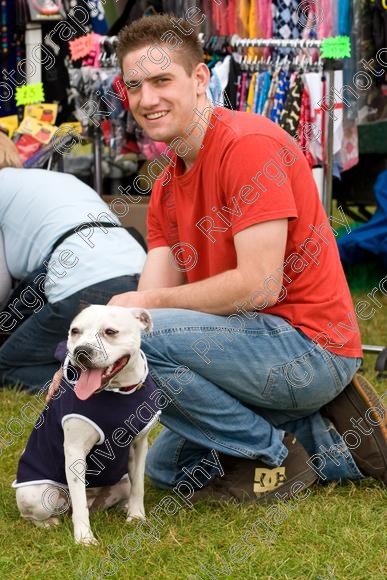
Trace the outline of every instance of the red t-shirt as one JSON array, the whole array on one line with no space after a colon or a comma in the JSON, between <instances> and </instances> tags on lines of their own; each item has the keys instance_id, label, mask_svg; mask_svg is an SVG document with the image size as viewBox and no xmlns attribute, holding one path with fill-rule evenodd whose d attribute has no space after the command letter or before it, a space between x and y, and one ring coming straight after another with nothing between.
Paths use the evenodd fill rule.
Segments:
<instances>
[{"instance_id":1,"label":"red t-shirt","mask_svg":"<svg viewBox=\"0 0 387 580\"><path fill-rule=\"evenodd\" d=\"M288 218L288 234L283 271L283 284L277 303L270 307L264 307L269 292L279 286L278 273L274 272L265 282L265 291L253 298L260 311L282 317L326 349L348 357L362 357L360 336L352 301L340 260L334 235L318 195L317 188L305 156L286 132L264 117L249 113L236 112L217 107L211 117L198 156L193 166L184 173L182 159L189 145L182 138L178 152L180 156L170 155L172 161L157 180L153 188L148 214L148 247L170 246L180 265L184 263L188 282L192 283L235 268L238 262L232 236L248 227L265 221Z\"/></svg>"}]
</instances>

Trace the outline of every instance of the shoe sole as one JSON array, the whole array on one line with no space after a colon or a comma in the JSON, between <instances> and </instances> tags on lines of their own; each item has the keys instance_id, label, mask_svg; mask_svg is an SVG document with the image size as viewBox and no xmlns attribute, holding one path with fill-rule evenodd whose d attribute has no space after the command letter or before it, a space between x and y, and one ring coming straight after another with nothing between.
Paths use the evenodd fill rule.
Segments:
<instances>
[{"instance_id":1,"label":"shoe sole","mask_svg":"<svg viewBox=\"0 0 387 580\"><path fill-rule=\"evenodd\" d=\"M349 387L351 386L355 389L355 393L359 396L361 400L368 407L378 408L379 412L378 415L373 409L370 414L378 424L372 426L379 428L381 432L385 442L387 442L387 428L386 411L383 402L375 390L365 377L359 374L355 374ZM364 409L360 408L355 405L356 408L360 414L364 415ZM351 399L354 405L356 403Z\"/></svg>"},{"instance_id":2,"label":"shoe sole","mask_svg":"<svg viewBox=\"0 0 387 580\"><path fill-rule=\"evenodd\" d=\"M351 453L357 465L364 475L369 476L382 481L387 485L387 435L386 412L383 402L368 380L360 374L355 374L351 382L337 398L345 398L348 402L364 420L369 427L372 427L372 435L380 455L385 463L378 468L373 467L363 458L356 453L356 451L351 449ZM330 410L331 405L335 403L333 402L327 404L324 409L327 415L333 422L336 428L341 435L353 429L353 425L349 421L347 417L343 419L337 415L337 411L332 413ZM367 420L367 415L373 422Z\"/></svg>"}]
</instances>

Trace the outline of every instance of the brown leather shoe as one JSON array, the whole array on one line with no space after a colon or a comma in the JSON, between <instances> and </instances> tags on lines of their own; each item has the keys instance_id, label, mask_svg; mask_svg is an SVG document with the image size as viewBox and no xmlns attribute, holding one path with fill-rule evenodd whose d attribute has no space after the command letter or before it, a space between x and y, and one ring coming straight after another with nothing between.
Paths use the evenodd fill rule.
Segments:
<instances>
[{"instance_id":1,"label":"brown leather shoe","mask_svg":"<svg viewBox=\"0 0 387 580\"><path fill-rule=\"evenodd\" d=\"M386 411L382 401L370 383L361 374L355 374L351 382L338 397L322 408L321 412L330 419L346 443L357 465L364 475L373 477L387 484L387 432Z\"/></svg>"},{"instance_id":2,"label":"brown leather shoe","mask_svg":"<svg viewBox=\"0 0 387 580\"><path fill-rule=\"evenodd\" d=\"M219 454L219 459L224 472L224 476L217 476L205 487L196 491L190 501L194 503L200 500L207 499L228 500L233 499L243 503L283 501L292 498L313 484L317 479L316 473L307 463L309 456L303 447L292 434L285 434L284 444L288 449L288 456L280 467L272 467L258 460L250 460Z\"/></svg>"}]
</instances>

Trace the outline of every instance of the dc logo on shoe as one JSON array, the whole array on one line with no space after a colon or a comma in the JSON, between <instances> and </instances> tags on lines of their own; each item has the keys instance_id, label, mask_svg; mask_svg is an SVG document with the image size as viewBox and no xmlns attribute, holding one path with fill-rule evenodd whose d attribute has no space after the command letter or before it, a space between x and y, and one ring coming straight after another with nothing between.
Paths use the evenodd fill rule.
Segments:
<instances>
[{"instance_id":1,"label":"dc logo on shoe","mask_svg":"<svg viewBox=\"0 0 387 580\"><path fill-rule=\"evenodd\" d=\"M278 467L273 469L257 468L255 469L254 484L253 489L255 493L263 493L274 490L283 483L286 479L285 471L286 467Z\"/></svg>"}]
</instances>

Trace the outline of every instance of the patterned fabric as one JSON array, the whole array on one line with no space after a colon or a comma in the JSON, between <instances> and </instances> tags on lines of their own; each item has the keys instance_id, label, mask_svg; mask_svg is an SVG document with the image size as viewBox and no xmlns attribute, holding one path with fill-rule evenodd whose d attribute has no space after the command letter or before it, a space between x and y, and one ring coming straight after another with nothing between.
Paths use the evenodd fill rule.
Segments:
<instances>
[{"instance_id":1,"label":"patterned fabric","mask_svg":"<svg viewBox=\"0 0 387 580\"><path fill-rule=\"evenodd\" d=\"M245 109L246 94L247 82L247 76L248 76L246 72L242 72L241 87L241 91L239 109L240 111L244 111Z\"/></svg>"},{"instance_id":2,"label":"patterned fabric","mask_svg":"<svg viewBox=\"0 0 387 580\"><path fill-rule=\"evenodd\" d=\"M272 110L274 103L274 99L278 86L278 77L279 71L275 70L273 74L270 88L267 100L266 101L262 114L267 117L270 117L270 114Z\"/></svg>"},{"instance_id":3,"label":"patterned fabric","mask_svg":"<svg viewBox=\"0 0 387 580\"><path fill-rule=\"evenodd\" d=\"M253 73L253 74L250 81L248 92L246 107L246 112L253 112L255 111L254 107L256 88L257 73Z\"/></svg>"},{"instance_id":4,"label":"patterned fabric","mask_svg":"<svg viewBox=\"0 0 387 580\"><path fill-rule=\"evenodd\" d=\"M106 19L103 2L100 0L88 0L87 5L90 14L91 20L91 25L95 33L103 35L108 33L109 28Z\"/></svg>"},{"instance_id":5,"label":"patterned fabric","mask_svg":"<svg viewBox=\"0 0 387 580\"><path fill-rule=\"evenodd\" d=\"M302 12L298 12L298 8L299 4L298 0L273 0L273 38L292 39L296 39L301 37L305 24Z\"/></svg>"},{"instance_id":6,"label":"patterned fabric","mask_svg":"<svg viewBox=\"0 0 387 580\"><path fill-rule=\"evenodd\" d=\"M270 115L270 119L278 124L280 118L283 107L288 94L290 81L286 72L281 70L279 77L278 87L276 93L274 97L274 101L272 109Z\"/></svg>"},{"instance_id":7,"label":"patterned fabric","mask_svg":"<svg viewBox=\"0 0 387 580\"><path fill-rule=\"evenodd\" d=\"M260 96L262 92L265 74L266 73L260 73L257 78L255 90L254 109L253 113L258 113L259 104Z\"/></svg>"},{"instance_id":8,"label":"patterned fabric","mask_svg":"<svg viewBox=\"0 0 387 580\"><path fill-rule=\"evenodd\" d=\"M301 75L298 75L290 90L281 114L280 126L290 134L295 137L297 136L298 129L300 118L301 106L301 102L303 90L304 87Z\"/></svg>"},{"instance_id":9,"label":"patterned fabric","mask_svg":"<svg viewBox=\"0 0 387 580\"><path fill-rule=\"evenodd\" d=\"M224 106L224 93L227 87L229 80L230 76L230 72L231 56L227 55L222 61L219 61L212 67L211 72L212 74L209 86L211 92L212 98L214 103L220 106ZM227 103L227 97L226 100Z\"/></svg>"},{"instance_id":10,"label":"patterned fabric","mask_svg":"<svg viewBox=\"0 0 387 580\"><path fill-rule=\"evenodd\" d=\"M258 108L257 112L258 114L262 114L264 109L265 101L266 103L268 97L271 85L271 75L268 71L264 73L264 78L262 90L259 99L258 104Z\"/></svg>"},{"instance_id":11,"label":"patterned fabric","mask_svg":"<svg viewBox=\"0 0 387 580\"><path fill-rule=\"evenodd\" d=\"M259 94L260 90L259 86L263 87L262 86L262 73L258 74L257 72L256 74L254 92L254 103L252 112L256 114L258 110Z\"/></svg>"},{"instance_id":12,"label":"patterned fabric","mask_svg":"<svg viewBox=\"0 0 387 580\"><path fill-rule=\"evenodd\" d=\"M80 26L76 26L75 28L77 32L72 38L73 39L86 34L92 32L92 28L91 23L88 21ZM84 4L81 0L66 0L65 5L67 14L72 10L74 10L77 6L85 9Z\"/></svg>"},{"instance_id":13,"label":"patterned fabric","mask_svg":"<svg viewBox=\"0 0 387 580\"><path fill-rule=\"evenodd\" d=\"M304 86L301 99L301 107L299 124L298 131L298 142L306 157L311 168L314 164L313 158L310 152L310 132L312 128L311 123L310 97L307 88Z\"/></svg>"},{"instance_id":14,"label":"patterned fabric","mask_svg":"<svg viewBox=\"0 0 387 580\"><path fill-rule=\"evenodd\" d=\"M307 19L304 14L303 10L299 10L299 0L273 0L273 38L284 39L301 39L305 29ZM273 50L273 59L278 55L282 56L287 55L291 58L297 53L297 50L285 48Z\"/></svg>"}]
</instances>

